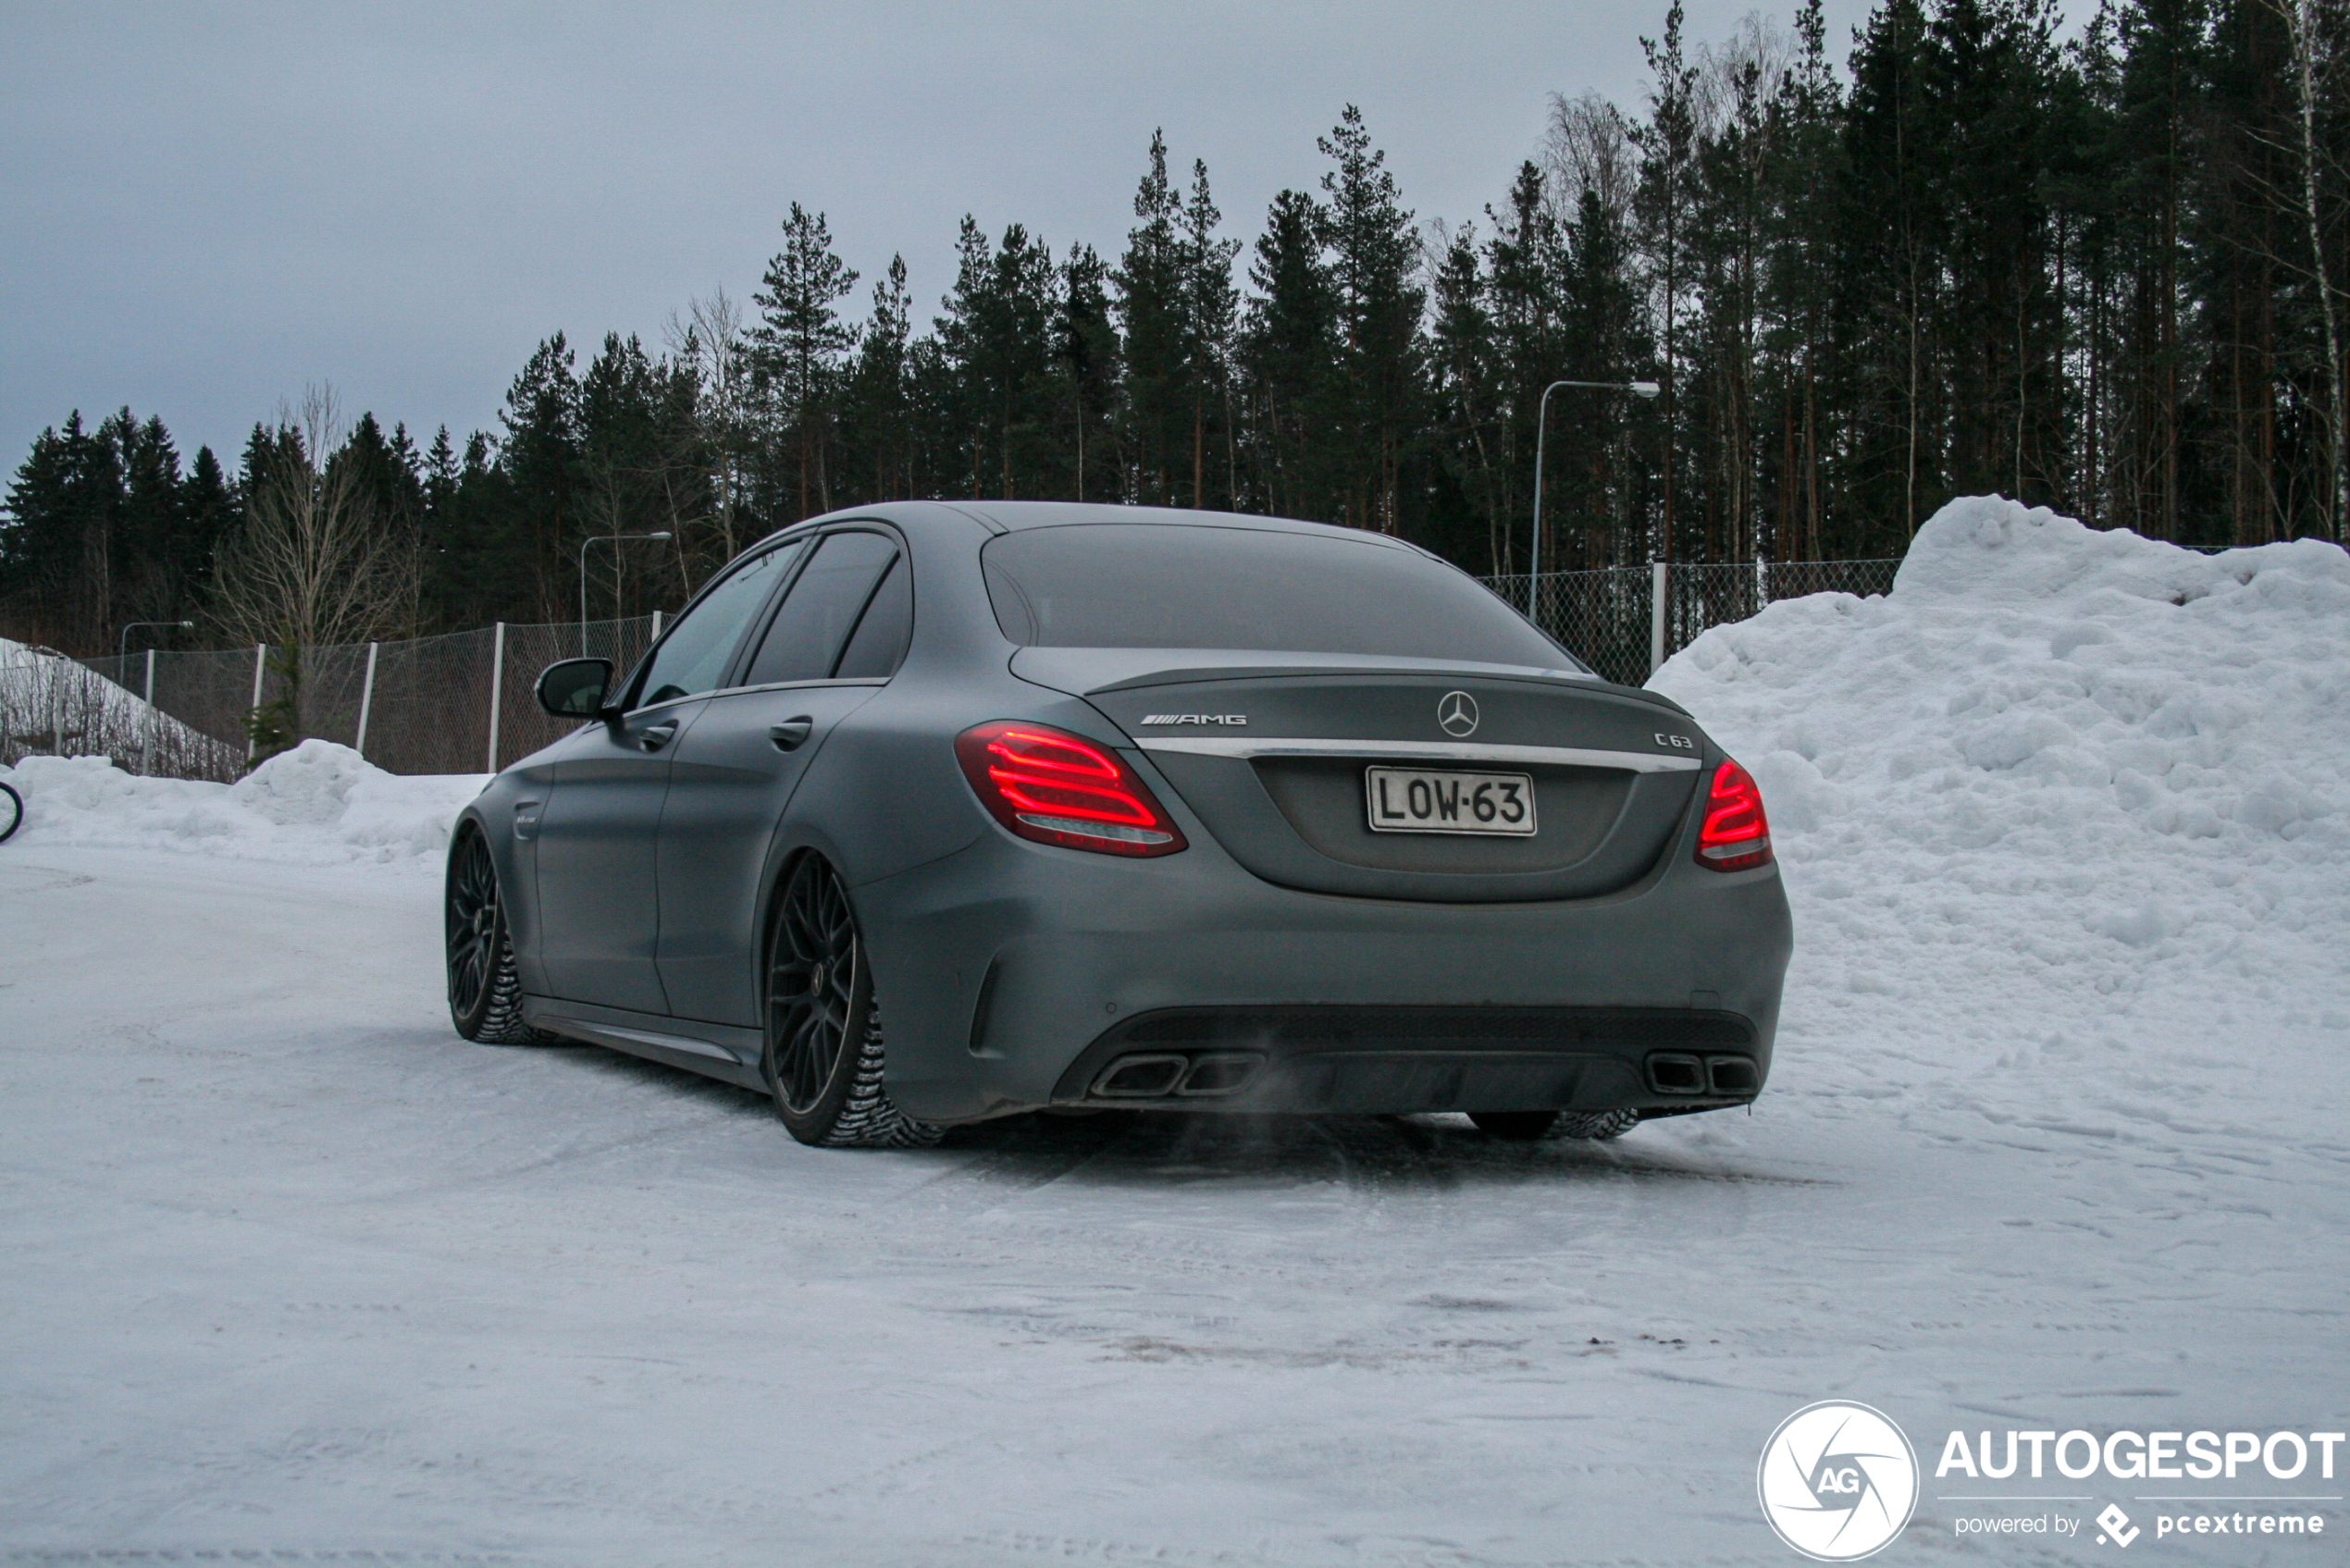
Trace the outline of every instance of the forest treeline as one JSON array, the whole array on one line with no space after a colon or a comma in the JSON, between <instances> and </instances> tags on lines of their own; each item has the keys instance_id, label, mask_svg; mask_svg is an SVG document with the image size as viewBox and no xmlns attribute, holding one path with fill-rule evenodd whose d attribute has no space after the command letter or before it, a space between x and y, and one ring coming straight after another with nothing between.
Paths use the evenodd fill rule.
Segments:
<instances>
[{"instance_id":1,"label":"forest treeline","mask_svg":"<svg viewBox=\"0 0 2350 1568\"><path fill-rule=\"evenodd\" d=\"M780 524L843 506L903 496L1071 499L1274 512L1404 534L1479 574L1526 570L1539 403L1553 379L1660 382L1658 399L1572 389L1552 395L1544 480L1544 566L1896 555L1918 520L1950 495L1992 490L2184 544L2342 536L2350 235L2350 11L2333 0L2110 0L2078 37L2059 39L2054 0L1885 0L1837 63L1816 0L1784 24L1751 16L1729 39L1692 45L1676 3L1645 47L1651 89L1631 108L1591 95L1553 101L1546 141L1472 222L1416 216L1360 113L1349 106L1245 245L1229 233L1205 166L1152 139L1124 238L1109 249L963 219L956 272L934 312L919 306L902 259L864 278L843 261L824 215L792 204L755 292L691 301L656 345L610 333L585 356L561 332L541 342L509 387L497 431L422 440L367 414L345 426L325 396L257 425L231 473L207 450L183 464L163 423L122 414L44 431L16 475L0 536L0 631L83 652L109 651L126 622L196 620L196 639L378 636L577 615L582 542L613 534L671 534L588 550L591 615L674 604L735 550ZM296 606L328 581L362 583L324 621Z\"/></svg>"}]
</instances>

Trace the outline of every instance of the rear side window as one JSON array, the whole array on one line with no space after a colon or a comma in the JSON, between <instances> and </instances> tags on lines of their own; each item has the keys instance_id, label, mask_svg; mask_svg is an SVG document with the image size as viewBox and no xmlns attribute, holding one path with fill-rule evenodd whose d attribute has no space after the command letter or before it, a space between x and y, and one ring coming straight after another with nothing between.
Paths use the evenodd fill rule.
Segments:
<instances>
[{"instance_id":1,"label":"rear side window","mask_svg":"<svg viewBox=\"0 0 2350 1568\"><path fill-rule=\"evenodd\" d=\"M902 554L888 566L880 586L875 589L835 671L835 678L884 678L894 673L905 654L910 636L913 608L909 569Z\"/></svg>"},{"instance_id":2,"label":"rear side window","mask_svg":"<svg viewBox=\"0 0 2350 1568\"><path fill-rule=\"evenodd\" d=\"M1459 660L1534 667L1581 669L1578 663L1471 578L1419 554L1374 540L1209 525L1107 524L1032 528L998 537L982 553L986 585L998 624L1008 639L1022 646L1267 650Z\"/></svg>"},{"instance_id":3,"label":"rear side window","mask_svg":"<svg viewBox=\"0 0 2350 1568\"><path fill-rule=\"evenodd\" d=\"M743 683L750 685L826 679L897 552L895 541L873 532L847 532L824 537L775 613Z\"/></svg>"}]
</instances>

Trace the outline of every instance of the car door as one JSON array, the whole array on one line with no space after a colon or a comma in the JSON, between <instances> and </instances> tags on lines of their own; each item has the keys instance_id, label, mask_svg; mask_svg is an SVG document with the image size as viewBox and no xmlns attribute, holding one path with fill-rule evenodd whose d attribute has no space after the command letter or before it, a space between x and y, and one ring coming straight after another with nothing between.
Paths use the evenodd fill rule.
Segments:
<instances>
[{"instance_id":1,"label":"car door","mask_svg":"<svg viewBox=\"0 0 2350 1568\"><path fill-rule=\"evenodd\" d=\"M655 846L677 740L694 726L709 692L723 684L746 638L799 550L795 542L746 560L701 595L674 623L631 679L614 720L587 726L562 744L538 825L538 858L542 969L549 989L560 998L649 1013L668 1012L655 960L660 920Z\"/></svg>"},{"instance_id":2,"label":"car door","mask_svg":"<svg viewBox=\"0 0 2350 1568\"><path fill-rule=\"evenodd\" d=\"M912 623L910 572L897 537L876 529L850 528L823 536L756 639L736 689L714 694L674 750L672 780L662 817L658 871L663 917L659 943L659 972L675 1015L737 1026L758 1023L755 969L762 873L788 799L834 725L871 698L902 659Z\"/></svg>"}]
</instances>

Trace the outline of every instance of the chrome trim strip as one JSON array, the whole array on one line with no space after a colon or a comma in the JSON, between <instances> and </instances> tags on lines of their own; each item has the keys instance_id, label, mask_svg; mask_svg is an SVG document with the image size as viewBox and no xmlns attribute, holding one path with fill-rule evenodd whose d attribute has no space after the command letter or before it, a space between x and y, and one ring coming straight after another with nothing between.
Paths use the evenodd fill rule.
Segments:
<instances>
[{"instance_id":1,"label":"chrome trim strip","mask_svg":"<svg viewBox=\"0 0 2350 1568\"><path fill-rule=\"evenodd\" d=\"M1334 756L1370 759L1412 759L1457 762L1478 761L1529 763L1610 768L1646 773L1698 771L1702 765L1697 757L1637 753L1604 749L1438 741L1413 742L1402 741L1261 737L1204 737L1147 735L1136 738L1136 744L1147 750L1230 758Z\"/></svg>"}]
</instances>

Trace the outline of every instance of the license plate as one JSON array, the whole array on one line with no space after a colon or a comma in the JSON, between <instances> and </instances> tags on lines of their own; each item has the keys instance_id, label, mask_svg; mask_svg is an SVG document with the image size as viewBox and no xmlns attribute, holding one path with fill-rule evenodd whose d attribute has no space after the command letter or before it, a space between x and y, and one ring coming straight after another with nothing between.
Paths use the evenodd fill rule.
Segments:
<instances>
[{"instance_id":1,"label":"license plate","mask_svg":"<svg viewBox=\"0 0 2350 1568\"><path fill-rule=\"evenodd\" d=\"M1538 833L1531 775L1372 767L1366 775L1368 824L1373 832L1531 836Z\"/></svg>"}]
</instances>

